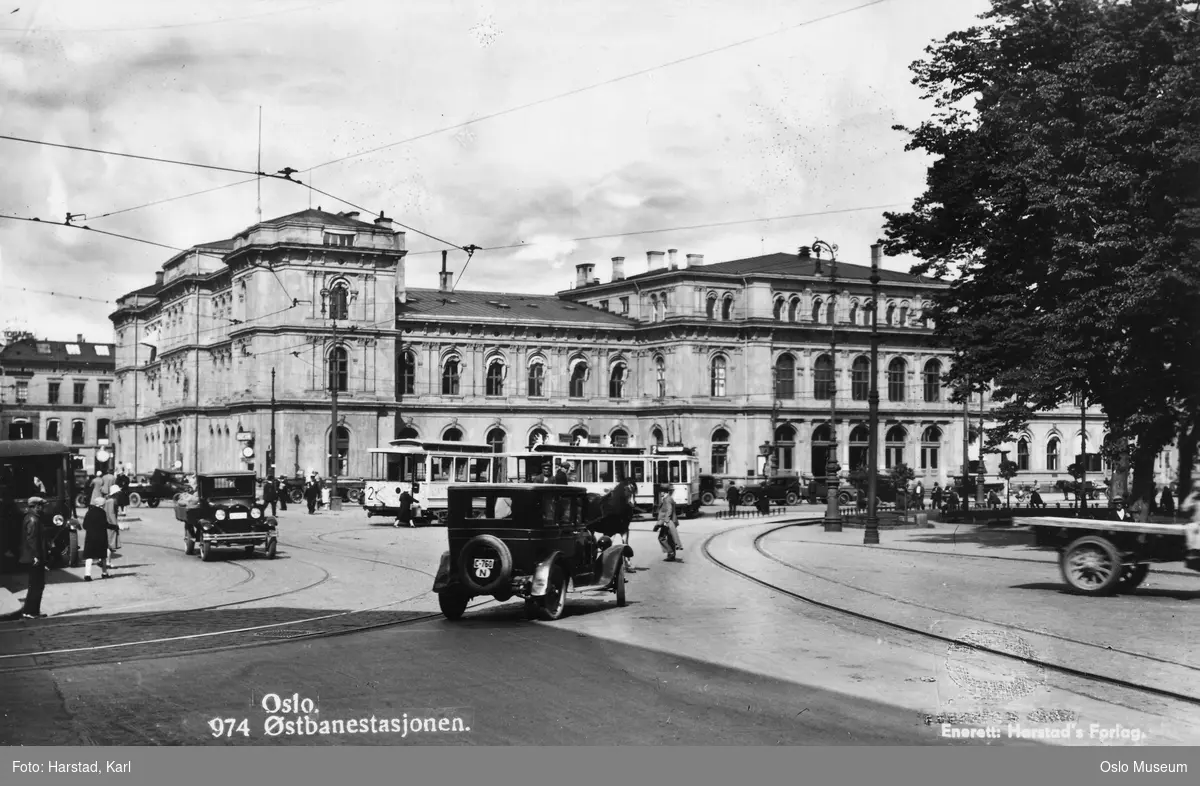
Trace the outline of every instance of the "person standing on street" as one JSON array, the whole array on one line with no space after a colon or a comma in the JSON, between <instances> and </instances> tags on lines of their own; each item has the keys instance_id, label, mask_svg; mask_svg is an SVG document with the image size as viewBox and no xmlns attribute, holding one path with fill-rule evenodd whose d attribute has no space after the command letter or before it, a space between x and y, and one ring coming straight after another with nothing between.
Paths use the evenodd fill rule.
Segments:
<instances>
[{"instance_id":1,"label":"person standing on street","mask_svg":"<svg viewBox=\"0 0 1200 786\"><path fill-rule=\"evenodd\" d=\"M916 510L925 510L925 490L923 484L920 480L917 480L914 486L914 505Z\"/></svg>"},{"instance_id":2,"label":"person standing on street","mask_svg":"<svg viewBox=\"0 0 1200 786\"><path fill-rule=\"evenodd\" d=\"M315 513L320 491L315 473L314 473L307 483L304 491L304 495L307 503L307 508L310 515Z\"/></svg>"},{"instance_id":3,"label":"person standing on street","mask_svg":"<svg viewBox=\"0 0 1200 786\"><path fill-rule=\"evenodd\" d=\"M277 516L277 509L278 489L275 478L271 477L265 479L263 486L263 498L265 506L270 506L272 516Z\"/></svg>"},{"instance_id":4,"label":"person standing on street","mask_svg":"<svg viewBox=\"0 0 1200 786\"><path fill-rule=\"evenodd\" d=\"M33 619L45 617L41 610L41 605L46 581L47 557L43 526L45 499L36 496L28 499L27 503L28 507L22 523L22 538L19 562L27 568L29 579L28 588L20 618Z\"/></svg>"},{"instance_id":5,"label":"person standing on street","mask_svg":"<svg viewBox=\"0 0 1200 786\"><path fill-rule=\"evenodd\" d=\"M728 504L729 514L732 517L736 516L737 508L740 497L740 492L732 479L726 492L726 499Z\"/></svg>"},{"instance_id":6,"label":"person standing on street","mask_svg":"<svg viewBox=\"0 0 1200 786\"><path fill-rule=\"evenodd\" d=\"M274 479L275 491L278 501L280 511L287 511L288 493L288 488L283 478L279 477Z\"/></svg>"},{"instance_id":7,"label":"person standing on street","mask_svg":"<svg viewBox=\"0 0 1200 786\"><path fill-rule=\"evenodd\" d=\"M399 498L399 514L393 525L397 528L404 524L411 528L415 526L412 515L413 496L409 490L404 490Z\"/></svg>"},{"instance_id":8,"label":"person standing on street","mask_svg":"<svg viewBox=\"0 0 1200 786\"><path fill-rule=\"evenodd\" d=\"M119 500L122 493L122 488L114 483L109 487L107 497L104 501L103 506L110 525L107 529L108 547L110 552L109 558L120 551Z\"/></svg>"},{"instance_id":9,"label":"person standing on street","mask_svg":"<svg viewBox=\"0 0 1200 786\"><path fill-rule=\"evenodd\" d=\"M664 484L657 510L657 524L655 529L659 534L660 546L667 555L664 562L683 561L676 559L676 551L682 551L683 547L678 532L678 522L676 508L673 498L673 487L669 484Z\"/></svg>"},{"instance_id":10,"label":"person standing on street","mask_svg":"<svg viewBox=\"0 0 1200 786\"><path fill-rule=\"evenodd\" d=\"M115 478L115 484L121 488L121 493L118 500L119 511L123 514L129 503L129 495L127 489L130 482L128 477L123 468L119 468Z\"/></svg>"},{"instance_id":11,"label":"person standing on street","mask_svg":"<svg viewBox=\"0 0 1200 786\"><path fill-rule=\"evenodd\" d=\"M1030 507L1035 509L1040 508L1045 508L1046 506L1038 490L1037 486L1034 486L1030 494Z\"/></svg>"},{"instance_id":12,"label":"person standing on street","mask_svg":"<svg viewBox=\"0 0 1200 786\"><path fill-rule=\"evenodd\" d=\"M83 556L85 563L84 581L92 581L92 567L94 562L99 562L101 570L101 578L108 578L110 566L109 532L117 528L109 519L106 509L106 499L102 497L93 497L83 519L85 538Z\"/></svg>"}]
</instances>

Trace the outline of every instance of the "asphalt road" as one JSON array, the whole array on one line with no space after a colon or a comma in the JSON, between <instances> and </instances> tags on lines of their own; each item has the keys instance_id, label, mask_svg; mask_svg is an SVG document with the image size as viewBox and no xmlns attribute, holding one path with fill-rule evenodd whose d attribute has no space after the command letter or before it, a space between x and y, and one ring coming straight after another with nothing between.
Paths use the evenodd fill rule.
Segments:
<instances>
[{"instance_id":1,"label":"asphalt road","mask_svg":"<svg viewBox=\"0 0 1200 786\"><path fill-rule=\"evenodd\" d=\"M398 529L368 522L360 511L310 516L292 511L282 517L280 558L270 561L230 551L211 564L182 554L181 538L170 511L142 509L109 581L82 583L79 570L59 573L46 592L47 621L0 624L0 679L5 685L0 743L12 745L466 744L475 745L667 745L957 744L938 736L935 716L953 702L938 675L946 659L945 647L803 605L724 571L701 555L702 536L728 528L729 522L706 519L683 523L684 563L664 563L646 524L632 534L639 570L629 578L629 606L618 609L611 595L571 593L566 617L555 623L525 621L520 602L482 604L455 624L440 618L430 586L445 539L444 529ZM289 632L392 623L391 627L305 641L286 641ZM447 731L403 731L378 721L405 718L447 718ZM1042 706L1058 706L1079 696L1047 684L1038 695ZM313 705L300 713L274 711L273 696L308 698ZM320 727L320 721L365 719L360 729ZM273 724L299 721L299 734Z\"/></svg>"}]
</instances>

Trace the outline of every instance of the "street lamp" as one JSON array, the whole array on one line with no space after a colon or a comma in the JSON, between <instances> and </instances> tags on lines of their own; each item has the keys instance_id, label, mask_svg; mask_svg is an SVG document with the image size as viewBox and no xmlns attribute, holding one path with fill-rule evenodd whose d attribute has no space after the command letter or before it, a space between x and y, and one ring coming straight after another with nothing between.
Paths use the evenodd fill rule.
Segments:
<instances>
[{"instance_id":1,"label":"street lamp","mask_svg":"<svg viewBox=\"0 0 1200 786\"><path fill-rule=\"evenodd\" d=\"M768 440L763 443L759 448L760 455L762 456L764 461L763 465L764 475L770 477L770 458L774 449L774 446L772 442Z\"/></svg>"},{"instance_id":2,"label":"street lamp","mask_svg":"<svg viewBox=\"0 0 1200 786\"><path fill-rule=\"evenodd\" d=\"M826 465L826 478L828 498L824 527L825 531L836 532L842 531L842 524L839 507L838 473L840 469L837 459L837 444L835 427L836 417L836 320L837 266L836 253L839 248L817 238L810 249L819 260L823 250L829 252L831 260L830 267L830 281L831 287L827 313L830 326L830 373L831 377L829 387L830 403L829 440Z\"/></svg>"},{"instance_id":3,"label":"street lamp","mask_svg":"<svg viewBox=\"0 0 1200 786\"><path fill-rule=\"evenodd\" d=\"M864 537L864 544L879 544L879 538L877 508L878 441L879 416L878 361L878 350L879 342L877 324L880 276L879 269L881 245L877 243L871 246L871 311L870 366L869 411L868 501L868 509Z\"/></svg>"}]
</instances>

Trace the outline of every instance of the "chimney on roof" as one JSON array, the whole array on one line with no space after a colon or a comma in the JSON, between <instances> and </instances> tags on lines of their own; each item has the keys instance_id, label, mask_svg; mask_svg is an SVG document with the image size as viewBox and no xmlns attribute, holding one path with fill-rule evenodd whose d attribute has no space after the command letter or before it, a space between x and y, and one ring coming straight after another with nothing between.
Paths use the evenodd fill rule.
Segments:
<instances>
[{"instance_id":1,"label":"chimney on roof","mask_svg":"<svg viewBox=\"0 0 1200 786\"><path fill-rule=\"evenodd\" d=\"M652 272L663 267L664 261L664 252L660 251L647 251L647 257L648 271Z\"/></svg>"},{"instance_id":2,"label":"chimney on roof","mask_svg":"<svg viewBox=\"0 0 1200 786\"><path fill-rule=\"evenodd\" d=\"M164 282L164 271L160 270L155 273L155 278L156 286L162 286Z\"/></svg>"},{"instance_id":3,"label":"chimney on roof","mask_svg":"<svg viewBox=\"0 0 1200 786\"><path fill-rule=\"evenodd\" d=\"M439 291L443 292L447 292L451 291L452 285L452 275L447 269L447 262L448 250L442 250L442 269L439 278Z\"/></svg>"},{"instance_id":4,"label":"chimney on roof","mask_svg":"<svg viewBox=\"0 0 1200 786\"><path fill-rule=\"evenodd\" d=\"M379 217L374 220L375 225L381 228L389 231L393 231L393 220L385 216L383 211L380 211Z\"/></svg>"},{"instance_id":5,"label":"chimney on roof","mask_svg":"<svg viewBox=\"0 0 1200 786\"><path fill-rule=\"evenodd\" d=\"M704 255L700 254L689 254L686 256L687 262L687 267L691 268L693 267L702 266L704 263Z\"/></svg>"},{"instance_id":6,"label":"chimney on roof","mask_svg":"<svg viewBox=\"0 0 1200 786\"><path fill-rule=\"evenodd\" d=\"M593 274L594 264L590 263L580 263L576 265L577 273L576 288L581 288L588 285L593 280Z\"/></svg>"},{"instance_id":7,"label":"chimney on roof","mask_svg":"<svg viewBox=\"0 0 1200 786\"><path fill-rule=\"evenodd\" d=\"M613 257L611 261L612 263L612 282L623 280L625 276L624 271L624 257Z\"/></svg>"},{"instance_id":8,"label":"chimney on roof","mask_svg":"<svg viewBox=\"0 0 1200 786\"><path fill-rule=\"evenodd\" d=\"M77 342L75 343L81 344L85 343L84 342L84 338L83 334L77 334Z\"/></svg>"},{"instance_id":9,"label":"chimney on roof","mask_svg":"<svg viewBox=\"0 0 1200 786\"><path fill-rule=\"evenodd\" d=\"M674 270L678 269L677 257L678 249L668 249L668 256L669 260L667 269Z\"/></svg>"}]
</instances>

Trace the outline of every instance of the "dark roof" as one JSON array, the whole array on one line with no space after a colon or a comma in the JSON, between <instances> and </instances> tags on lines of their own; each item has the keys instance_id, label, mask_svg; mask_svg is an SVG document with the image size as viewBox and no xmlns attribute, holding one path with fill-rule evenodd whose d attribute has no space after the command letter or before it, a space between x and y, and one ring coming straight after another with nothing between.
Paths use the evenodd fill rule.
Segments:
<instances>
[{"instance_id":1,"label":"dark roof","mask_svg":"<svg viewBox=\"0 0 1200 786\"><path fill-rule=\"evenodd\" d=\"M774 253L766 255L703 265L698 267L683 269L684 274L691 271L729 275L741 275L760 274L816 277L817 258L802 258L795 254ZM839 280L869 280L871 270L870 266L850 263L838 260L837 271ZM881 267L879 273L881 281L900 283L937 283L933 280L897 271L888 270ZM674 271L663 268L637 274L628 278L639 279ZM830 271L830 259L821 259L821 277L828 278Z\"/></svg>"},{"instance_id":2,"label":"dark roof","mask_svg":"<svg viewBox=\"0 0 1200 786\"><path fill-rule=\"evenodd\" d=\"M235 243L233 239L223 239L206 243L197 244L194 248L216 249L225 250L233 250Z\"/></svg>"},{"instance_id":3,"label":"dark roof","mask_svg":"<svg viewBox=\"0 0 1200 786\"><path fill-rule=\"evenodd\" d=\"M33 440L0 440L0 458L24 456L58 455L71 453L70 447L60 442Z\"/></svg>"},{"instance_id":4,"label":"dark roof","mask_svg":"<svg viewBox=\"0 0 1200 786\"><path fill-rule=\"evenodd\" d=\"M79 365L115 368L114 345L105 343L48 341L33 339L23 339L6 346L0 352L0 363L7 365L21 364L52 365ZM68 351L68 346L79 348L78 354ZM98 346L107 349L107 354L95 351Z\"/></svg>"},{"instance_id":5,"label":"dark roof","mask_svg":"<svg viewBox=\"0 0 1200 786\"><path fill-rule=\"evenodd\" d=\"M262 225L271 226L277 226L298 221L350 228L377 228L373 223L363 221L339 214L330 213L317 209L307 209L301 211L261 222Z\"/></svg>"},{"instance_id":6,"label":"dark roof","mask_svg":"<svg viewBox=\"0 0 1200 786\"><path fill-rule=\"evenodd\" d=\"M408 316L422 316L453 317L490 320L501 322L536 321L565 322L628 326L637 325L636 321L626 316L561 299L554 295L469 291L442 292L435 289L407 289L407 303L398 304L397 312L398 320Z\"/></svg>"}]
</instances>

